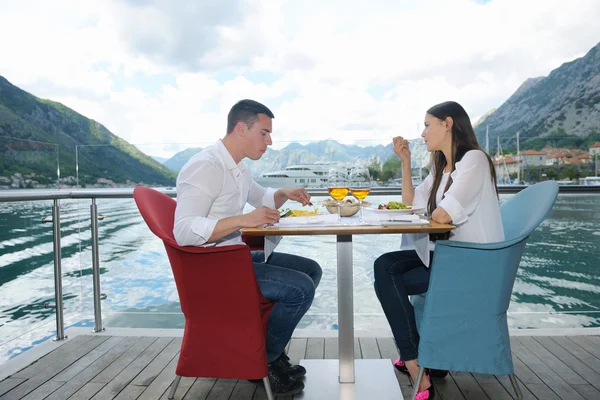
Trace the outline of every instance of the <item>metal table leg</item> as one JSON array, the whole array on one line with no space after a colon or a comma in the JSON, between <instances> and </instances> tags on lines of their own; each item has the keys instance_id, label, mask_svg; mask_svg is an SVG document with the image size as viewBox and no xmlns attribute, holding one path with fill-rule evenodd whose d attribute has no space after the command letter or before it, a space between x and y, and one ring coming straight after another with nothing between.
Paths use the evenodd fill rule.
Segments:
<instances>
[{"instance_id":1,"label":"metal table leg","mask_svg":"<svg viewBox=\"0 0 600 400\"><path fill-rule=\"evenodd\" d=\"M352 247L352 235L337 235L337 254L338 306L339 350L339 383L353 383L355 380L354 367L354 318L353 295L353 270Z\"/></svg>"}]
</instances>

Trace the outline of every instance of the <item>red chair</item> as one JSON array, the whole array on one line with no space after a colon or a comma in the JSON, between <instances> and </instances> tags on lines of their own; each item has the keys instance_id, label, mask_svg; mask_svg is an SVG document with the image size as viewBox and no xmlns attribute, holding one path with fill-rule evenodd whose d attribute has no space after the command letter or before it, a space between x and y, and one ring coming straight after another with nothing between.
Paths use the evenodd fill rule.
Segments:
<instances>
[{"instance_id":1,"label":"red chair","mask_svg":"<svg viewBox=\"0 0 600 400\"><path fill-rule=\"evenodd\" d=\"M173 235L174 217L176 201L158 191L141 186L134 189L134 198L141 215L152 232L163 240L172 269L185 321L185 327L175 380L168 398L173 398L181 377L204 377L238 379L263 379L268 399L273 399L268 379L268 367L266 351L266 337L268 316L274 304L262 296L256 281L249 247L245 244L215 247L178 246Z\"/></svg>"}]
</instances>

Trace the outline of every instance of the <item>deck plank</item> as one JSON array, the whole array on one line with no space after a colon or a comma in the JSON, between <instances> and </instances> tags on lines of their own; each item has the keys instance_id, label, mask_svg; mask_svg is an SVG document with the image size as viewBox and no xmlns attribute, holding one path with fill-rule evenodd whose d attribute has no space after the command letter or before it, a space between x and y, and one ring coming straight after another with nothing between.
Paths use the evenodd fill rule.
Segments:
<instances>
[{"instance_id":1,"label":"deck plank","mask_svg":"<svg viewBox=\"0 0 600 400\"><path fill-rule=\"evenodd\" d=\"M14 378L10 377L0 382L0 395L2 395L14 388L20 384L26 381L26 378Z\"/></svg>"},{"instance_id":2,"label":"deck plank","mask_svg":"<svg viewBox=\"0 0 600 400\"><path fill-rule=\"evenodd\" d=\"M183 399L197 379L198 378L192 377L182 377L177 388L175 395L175 399ZM172 386L173 382L171 382L166 392L161 396L160 400L168 400L168 396Z\"/></svg>"},{"instance_id":3,"label":"deck plank","mask_svg":"<svg viewBox=\"0 0 600 400\"><path fill-rule=\"evenodd\" d=\"M511 337L511 346L515 351L515 355L522 361L551 389L560 397L566 399L576 399L580 400L584 398L563 380L562 378L553 371L529 349L520 341L518 337Z\"/></svg>"},{"instance_id":4,"label":"deck plank","mask_svg":"<svg viewBox=\"0 0 600 400\"><path fill-rule=\"evenodd\" d=\"M339 355L339 343L338 338L326 338L324 342L325 347L324 354L324 358L327 359L338 359Z\"/></svg>"},{"instance_id":5,"label":"deck plank","mask_svg":"<svg viewBox=\"0 0 600 400\"><path fill-rule=\"evenodd\" d=\"M381 355L377 343L376 338L372 338L366 337L368 338L359 338L360 345L362 357L364 359L381 359Z\"/></svg>"},{"instance_id":6,"label":"deck plank","mask_svg":"<svg viewBox=\"0 0 600 400\"><path fill-rule=\"evenodd\" d=\"M206 400L228 400L230 397L237 382L237 380L233 379L218 379L209 394Z\"/></svg>"},{"instance_id":7,"label":"deck plank","mask_svg":"<svg viewBox=\"0 0 600 400\"><path fill-rule=\"evenodd\" d=\"M489 399L485 392L471 373L465 372L454 372L454 370L451 374L452 379L453 379L465 398L466 400L473 399Z\"/></svg>"},{"instance_id":8,"label":"deck plank","mask_svg":"<svg viewBox=\"0 0 600 400\"><path fill-rule=\"evenodd\" d=\"M520 337L519 341L524 345L541 361L570 385L578 384L582 385L589 383L567 365L559 358L558 358L532 337Z\"/></svg>"},{"instance_id":9,"label":"deck plank","mask_svg":"<svg viewBox=\"0 0 600 400\"><path fill-rule=\"evenodd\" d=\"M75 339L49 353L18 373L0 382L0 400L64 400L106 400L111 399L166 400L175 375L181 338L165 337L161 338L82 335L83 339ZM521 337L511 337L515 369L525 400L600 399L600 336L555 337ZM460 372L452 372L447 378L433 380L440 400L490 399L495 400L509 400L515 397L508 377ZM233 400L242 399L267 400L264 390L244 380L199 378L182 378L176 394L176 399L210 400L221 399ZM291 362L296 363L301 359L338 358L338 340L334 338L293 338L287 347ZM393 338L354 338L355 358L384 359L395 360L398 354ZM408 398L413 390L408 377L394 369L403 395ZM283 396L277 400L292 400L292 396Z\"/></svg>"},{"instance_id":10,"label":"deck plank","mask_svg":"<svg viewBox=\"0 0 600 400\"><path fill-rule=\"evenodd\" d=\"M146 388L142 386L127 385L115 398L114 396L114 400L136 400L139 396Z\"/></svg>"},{"instance_id":11,"label":"deck plank","mask_svg":"<svg viewBox=\"0 0 600 400\"><path fill-rule=\"evenodd\" d=\"M508 400L513 399L511 395L496 378L494 375L474 373L471 373L473 377L489 398L491 400Z\"/></svg>"},{"instance_id":12,"label":"deck plank","mask_svg":"<svg viewBox=\"0 0 600 400\"><path fill-rule=\"evenodd\" d=\"M562 347L556 342L549 337L537 337L534 339L555 356L568 366L586 381L585 383L591 384L600 390L600 375ZM573 384L573 381L568 383Z\"/></svg>"},{"instance_id":13,"label":"deck plank","mask_svg":"<svg viewBox=\"0 0 600 400\"><path fill-rule=\"evenodd\" d=\"M586 399L600 399L600 391L593 386L588 384L584 385L572 385L575 390L579 393Z\"/></svg>"},{"instance_id":14,"label":"deck plank","mask_svg":"<svg viewBox=\"0 0 600 400\"><path fill-rule=\"evenodd\" d=\"M355 337L357 338L354 338L354 347L355 359L361 359L363 358L362 353L360 346L359 338Z\"/></svg>"},{"instance_id":15,"label":"deck plank","mask_svg":"<svg viewBox=\"0 0 600 400\"><path fill-rule=\"evenodd\" d=\"M193 384L183 399L186 400L205 400L208 396L211 390L214 386L217 380L213 378L198 378Z\"/></svg>"},{"instance_id":16,"label":"deck plank","mask_svg":"<svg viewBox=\"0 0 600 400\"><path fill-rule=\"evenodd\" d=\"M433 382L435 386L436 394L439 393L441 398L445 400L464 400L465 398L464 394L461 391L451 374L443 379L434 379ZM412 390L412 385L408 387ZM410 394L406 397L409 398Z\"/></svg>"},{"instance_id":17,"label":"deck plank","mask_svg":"<svg viewBox=\"0 0 600 400\"><path fill-rule=\"evenodd\" d=\"M104 385L103 383L89 382L76 392L76 393L67 399L72 400L88 400L92 398L95 394L101 390Z\"/></svg>"},{"instance_id":18,"label":"deck plank","mask_svg":"<svg viewBox=\"0 0 600 400\"><path fill-rule=\"evenodd\" d=\"M124 337L111 337L102 343L97 347L64 370L59 374L52 378L52 381L67 382L86 368L125 339Z\"/></svg>"},{"instance_id":19,"label":"deck plank","mask_svg":"<svg viewBox=\"0 0 600 400\"><path fill-rule=\"evenodd\" d=\"M306 350L305 359L324 359L324 354L325 340L322 338L309 338L307 341L307 345Z\"/></svg>"},{"instance_id":20,"label":"deck plank","mask_svg":"<svg viewBox=\"0 0 600 400\"><path fill-rule=\"evenodd\" d=\"M169 389L175 378L175 371L177 366L178 356L172 357L171 361L154 377L144 392L140 395L139 400L159 400L165 392ZM163 353L167 353L166 349Z\"/></svg>"},{"instance_id":21,"label":"deck plank","mask_svg":"<svg viewBox=\"0 0 600 400\"><path fill-rule=\"evenodd\" d=\"M92 398L95 400L105 400L112 399L120 393L146 366L160 354L160 352L172 342L174 338L160 337L155 341L107 384Z\"/></svg>"},{"instance_id":22,"label":"deck plank","mask_svg":"<svg viewBox=\"0 0 600 400\"><path fill-rule=\"evenodd\" d=\"M170 363L174 360L174 357L178 354L181 347L182 338L176 338L165 347L135 378L131 383L132 385L141 386L149 386L165 368Z\"/></svg>"},{"instance_id":23,"label":"deck plank","mask_svg":"<svg viewBox=\"0 0 600 400\"><path fill-rule=\"evenodd\" d=\"M576 343L577 338L557 337L552 337L552 340L558 344L575 357L586 365L596 373L600 374L600 359L599 359Z\"/></svg>"},{"instance_id":24,"label":"deck plank","mask_svg":"<svg viewBox=\"0 0 600 400\"><path fill-rule=\"evenodd\" d=\"M67 339L66 343L41 358L34 363L22 370L11 376L14 378L31 378L38 374L49 366L59 361L62 357L78 348L86 342L90 338L83 335L81 336L77 336L72 339Z\"/></svg>"},{"instance_id":25,"label":"deck plank","mask_svg":"<svg viewBox=\"0 0 600 400\"><path fill-rule=\"evenodd\" d=\"M597 336L568 336L573 340L597 358L600 358L600 338Z\"/></svg>"},{"instance_id":26,"label":"deck plank","mask_svg":"<svg viewBox=\"0 0 600 400\"><path fill-rule=\"evenodd\" d=\"M138 337L126 337L109 351L99 358L78 374L45 399L46 400L63 400L68 398L79 390L110 365L125 352L137 343L141 339Z\"/></svg>"},{"instance_id":27,"label":"deck plank","mask_svg":"<svg viewBox=\"0 0 600 400\"><path fill-rule=\"evenodd\" d=\"M500 376L495 376L495 377L506 391L510 394L512 398L517 398L513 388L508 375L502 375ZM537 398L529 389L520 379L517 374L517 380L521 391L525 400L536 400Z\"/></svg>"},{"instance_id":28,"label":"deck plank","mask_svg":"<svg viewBox=\"0 0 600 400\"><path fill-rule=\"evenodd\" d=\"M301 359L305 358L307 343L307 338L291 338L289 350L287 354L290 359L290 363L297 365Z\"/></svg>"},{"instance_id":29,"label":"deck plank","mask_svg":"<svg viewBox=\"0 0 600 400\"><path fill-rule=\"evenodd\" d=\"M87 341L84 341L82 345L67 353L62 355L59 360L53 363L14 389L0 396L0 400L7 400L20 399L46 382L76 361L92 350L100 344L108 339L108 337L95 336Z\"/></svg>"},{"instance_id":30,"label":"deck plank","mask_svg":"<svg viewBox=\"0 0 600 400\"><path fill-rule=\"evenodd\" d=\"M32 400L43 399L55 391L65 383L58 381L53 381L49 380L51 381L47 381L36 389L30 392L29 394L22 398L22 400Z\"/></svg>"},{"instance_id":31,"label":"deck plank","mask_svg":"<svg viewBox=\"0 0 600 400\"><path fill-rule=\"evenodd\" d=\"M137 343L128 349L106 368L92 379L92 382L107 384L113 379L134 360L143 352L153 344L158 339L153 337L142 337Z\"/></svg>"},{"instance_id":32,"label":"deck plank","mask_svg":"<svg viewBox=\"0 0 600 400\"><path fill-rule=\"evenodd\" d=\"M252 399L256 390L258 389L256 385L245 380L238 380L230 397L231 400L244 399Z\"/></svg>"}]
</instances>

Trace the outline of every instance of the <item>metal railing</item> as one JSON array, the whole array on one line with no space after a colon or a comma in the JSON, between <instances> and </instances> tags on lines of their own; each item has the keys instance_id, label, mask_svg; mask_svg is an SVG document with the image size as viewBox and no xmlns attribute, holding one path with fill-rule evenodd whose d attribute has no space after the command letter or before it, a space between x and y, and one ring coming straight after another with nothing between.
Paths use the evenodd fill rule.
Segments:
<instances>
[{"instance_id":1,"label":"metal railing","mask_svg":"<svg viewBox=\"0 0 600 400\"><path fill-rule=\"evenodd\" d=\"M120 188L118 189L89 189L67 190L34 189L6 190L0 191L0 202L14 202L48 200L53 200L52 214L53 234L55 301L56 327L56 336L54 340L62 340L66 338L64 331L61 256L60 200L67 199L90 199L91 241L94 314L94 332L104 331L102 320L101 304L102 296L100 286L100 272L98 222L102 217L98 215L96 199L133 198L133 188ZM600 186L561 186L561 192L595 193L600 192ZM397 187L376 187L371 190L371 195L401 195L401 189ZM515 193L525 188L525 186L500 187L500 193ZM328 196L327 189L307 189L312 196ZM171 197L176 197L176 191L172 189L156 189ZM50 222L47 218L41 222Z\"/></svg>"},{"instance_id":2,"label":"metal railing","mask_svg":"<svg viewBox=\"0 0 600 400\"><path fill-rule=\"evenodd\" d=\"M64 326L62 282L61 253L60 199L91 199L90 209L91 231L92 265L94 312L94 327L93 332L99 332L104 331L102 320L101 303L102 296L100 286L100 276L98 220L102 218L98 216L96 200L100 198L133 198L133 188L125 189L104 189L82 190L50 190L46 189L18 190L10 190L0 191L0 202L15 202L49 200L53 200L52 219L44 219L40 222L53 222L53 250L55 301L54 305L49 307L55 308L56 324L56 337L52 340L59 341L65 339ZM159 190L172 198L176 196L175 190Z\"/></svg>"}]
</instances>

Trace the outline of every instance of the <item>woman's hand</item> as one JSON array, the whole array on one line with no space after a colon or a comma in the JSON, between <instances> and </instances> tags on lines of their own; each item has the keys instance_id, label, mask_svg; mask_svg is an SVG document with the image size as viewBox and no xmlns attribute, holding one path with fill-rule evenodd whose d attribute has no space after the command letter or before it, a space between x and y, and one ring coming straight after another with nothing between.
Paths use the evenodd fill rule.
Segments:
<instances>
[{"instance_id":1,"label":"woman's hand","mask_svg":"<svg viewBox=\"0 0 600 400\"><path fill-rule=\"evenodd\" d=\"M395 153L396 153L403 163L410 165L411 157L411 153L409 149L409 142L402 137L398 136L393 138L393 143L394 145L393 149Z\"/></svg>"},{"instance_id":2,"label":"woman's hand","mask_svg":"<svg viewBox=\"0 0 600 400\"><path fill-rule=\"evenodd\" d=\"M450 216L443 207L437 207L433 212L431 218L434 222L446 224L451 222L452 220Z\"/></svg>"}]
</instances>

